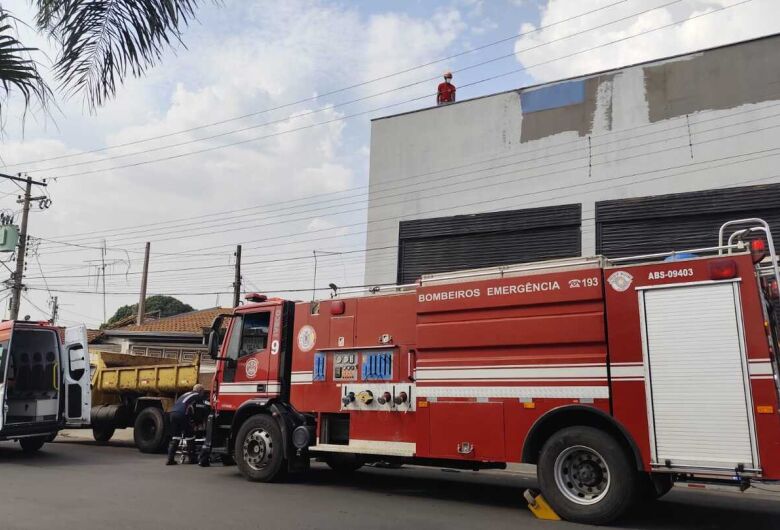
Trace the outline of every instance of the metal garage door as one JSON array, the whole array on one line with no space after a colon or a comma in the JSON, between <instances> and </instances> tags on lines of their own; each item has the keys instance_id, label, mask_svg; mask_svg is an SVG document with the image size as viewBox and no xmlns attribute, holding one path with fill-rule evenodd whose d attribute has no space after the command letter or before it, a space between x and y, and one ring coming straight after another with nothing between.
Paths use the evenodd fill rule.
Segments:
<instances>
[{"instance_id":1,"label":"metal garage door","mask_svg":"<svg viewBox=\"0 0 780 530\"><path fill-rule=\"evenodd\" d=\"M398 283L407 283L415 281L423 274L444 272L469 268L483 267L565 257L579 256L581 252L581 204L571 204L558 206L408 221L401 221L399 228Z\"/></svg>"},{"instance_id":2,"label":"metal garage door","mask_svg":"<svg viewBox=\"0 0 780 530\"><path fill-rule=\"evenodd\" d=\"M717 245L717 236L720 225L726 221L745 217L760 217L767 220L775 233L780 233L780 183L770 185L742 187L596 202L596 252L609 257L617 257Z\"/></svg>"},{"instance_id":3,"label":"metal garage door","mask_svg":"<svg viewBox=\"0 0 780 530\"><path fill-rule=\"evenodd\" d=\"M749 469L757 467L754 423L740 312L734 309L740 305L737 281L713 284L651 288L641 291L640 308L643 320L643 344L653 463L663 466L708 468L731 472L740 466Z\"/></svg>"}]
</instances>

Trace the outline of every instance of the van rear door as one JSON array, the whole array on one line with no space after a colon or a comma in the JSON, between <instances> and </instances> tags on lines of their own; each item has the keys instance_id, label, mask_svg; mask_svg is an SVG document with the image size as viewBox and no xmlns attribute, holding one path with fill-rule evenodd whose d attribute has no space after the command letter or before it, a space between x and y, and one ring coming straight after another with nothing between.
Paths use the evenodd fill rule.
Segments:
<instances>
[{"instance_id":1,"label":"van rear door","mask_svg":"<svg viewBox=\"0 0 780 530\"><path fill-rule=\"evenodd\" d=\"M61 360L65 395L65 417L67 426L84 426L90 423L91 400L90 367L87 350L88 346L87 331L85 324L66 328Z\"/></svg>"}]
</instances>

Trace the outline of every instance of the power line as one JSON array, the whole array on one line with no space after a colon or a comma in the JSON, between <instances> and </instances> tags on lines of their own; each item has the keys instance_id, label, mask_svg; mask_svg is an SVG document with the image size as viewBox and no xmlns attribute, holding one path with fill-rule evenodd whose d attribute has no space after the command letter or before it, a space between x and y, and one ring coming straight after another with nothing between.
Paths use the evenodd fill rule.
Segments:
<instances>
[{"instance_id":1,"label":"power line","mask_svg":"<svg viewBox=\"0 0 780 530\"><path fill-rule=\"evenodd\" d=\"M287 122L293 119L298 119L358 102L363 101L436 80L437 76L358 98L354 99L287 117L209 136L130 153L107 157L97 161L86 161L52 167L30 170L30 172L46 172L92 164L155 152L167 150L204 141L211 140L247 131ZM620 22L679 2L682 0L672 0L671 2L636 13L590 28L573 33L527 48L474 64L455 71L460 73L501 60L514 57L518 54L532 50ZM390 107L432 96L435 94L428 93L415 99L391 105ZM288 131L284 131L257 138L264 139L280 135ZM460 86L464 88L473 85L473 83ZM518 71L524 71L530 67L519 69ZM350 117L358 116L365 113L359 113Z\"/></svg>"},{"instance_id":2,"label":"power line","mask_svg":"<svg viewBox=\"0 0 780 530\"><path fill-rule=\"evenodd\" d=\"M315 198L319 199L324 196L343 193L354 190L365 188L367 186L359 186L351 189L343 190L336 192L332 192L327 194L323 194L295 199L281 203L272 203L277 206L281 204L291 203L303 200L307 200L310 198ZM168 224L180 221L184 221L194 219L213 217L214 214L207 214L203 215L185 218L175 219L170 221L154 223L150 223L143 225L136 225L132 228L136 228L148 226L155 226ZM91 234L103 233L107 233L114 232L128 229L107 229L98 231L68 234L63 237L68 237ZM223 213L232 213L245 211L269 205L267 204L261 204L261 205L245 208L233 210L229 210L226 212L217 212L221 215ZM653 124L643 124L641 126L620 131L612 131L603 135L598 135L593 137L604 136L617 133L635 129L645 127ZM460 167L464 167L481 163L480 161L468 164L465 166L458 166ZM518 156L518 154L514 154L512 155L508 155L509 157ZM495 159L501 158L500 156ZM334 200L340 200L339 198ZM135 249L133 252L137 252ZM177 253L171 253L174 254L179 254Z\"/></svg>"},{"instance_id":3,"label":"power line","mask_svg":"<svg viewBox=\"0 0 780 530\"><path fill-rule=\"evenodd\" d=\"M305 130L320 126L343 121L420 100L432 96L428 92L427 94L403 101L395 103L300 127L220 145L168 156L116 166L72 173L50 177L55 179L79 176L140 166L163 161L167 161L241 145ZM462 85L461 89L473 86L521 72L536 67L585 53L690 21L751 2L753 0L744 0L736 3L692 16L684 20L677 21L631 35L550 60L495 75ZM153 150L149 150L133 154L144 154ZM32 170L29 172L39 172L44 170ZM50 171L57 168L46 168Z\"/></svg>"},{"instance_id":4,"label":"power line","mask_svg":"<svg viewBox=\"0 0 780 530\"><path fill-rule=\"evenodd\" d=\"M734 159L744 158L753 155L763 155L750 160L780 155L780 147L765 149L746 153L742 153L704 161L638 172L575 184L523 193L512 196L507 196L503 198L504 200L512 198L526 197L540 194L592 185L593 183L610 182L633 177L678 169L683 169L706 164L711 166L704 169L710 169L744 162L747 160L738 160L734 163ZM156 274L163 272L178 272L192 270L199 270L226 267L223 265L211 265L207 266L150 271ZM310 259L310 256L300 256L296 258L280 258L250 262L245 265L274 262L287 261L292 261L304 259ZM427 211L430 213L466 206L471 206L495 202L494 198L470 203L466 205L460 205ZM56 275L49 278L78 278L85 277L85 275ZM381 220L374 220L373 222L392 220L397 220L402 217L393 217ZM687 173L683 172L661 177L661 178L667 178ZM111 274L114 275L136 275L140 272L130 272L126 274ZM724 161L732 161L724 164L713 164L716 162L722 162ZM726 139L729 137L722 137L717 140L722 140ZM376 247L379 248L395 248L393 247ZM631 186L638 182L630 182ZM700 169L691 171L692 172L699 171ZM369 248L364 251L368 252ZM656 179L648 179L652 181ZM779 125L773 127L780 127Z\"/></svg>"},{"instance_id":5,"label":"power line","mask_svg":"<svg viewBox=\"0 0 780 530\"><path fill-rule=\"evenodd\" d=\"M253 112L168 133L110 146L64 155L29 161L4 164L4 167L11 167L34 164L42 162L71 158L129 146L170 137L177 135L231 122L236 121L309 102L381 81L430 66L442 62L483 50L496 45L541 31L615 6L626 2L628 0L619 0L612 3L571 17L547 24L526 32L521 32L451 55L378 77L288 103L262 110ZM421 82L429 82L430 78Z\"/></svg>"},{"instance_id":6,"label":"power line","mask_svg":"<svg viewBox=\"0 0 780 530\"><path fill-rule=\"evenodd\" d=\"M462 193L470 190L483 189L521 181L531 180L567 172L583 169L585 165L571 167L529 176L519 179L515 177L517 171L513 170L489 175L470 187L445 191L440 191L440 184L424 188L414 190L417 195L414 200L420 200L419 192L434 191L437 197ZM670 150L688 146L687 142L684 146L665 147L661 150L638 153L616 159L610 159L599 162L589 162L588 167L611 164L616 162L645 157L654 154L661 154ZM289 218L275 222L245 225L233 231L252 230L258 228L309 220L321 217L321 215ZM780 124L776 124L746 132L742 132L697 142L697 146L720 141L777 128ZM389 220L396 220L397 218L371 220L366 223L360 222L308 231L307 234L329 231ZM212 234L214 232L191 231L186 234L168 238L156 238L151 240L156 242L182 239ZM523 167L522 172L556 166L562 163L577 162L581 157L576 157L558 163L544 164L532 167ZM633 146L629 149L642 147L658 143L667 143L671 140L683 138L687 138L687 134L672 138L667 137ZM735 127L780 116L780 113L728 125L727 127ZM472 171L459 174L442 177L438 179L429 179L426 184L457 177L473 175ZM249 242L263 242L278 239L287 239L291 235L281 235L257 239ZM367 206L346 210L342 209L334 215L338 215L366 210ZM522 162L484 168L490 170L514 167ZM627 148L623 147L597 154L597 156L602 156L616 152L624 152ZM488 183L484 180L503 176L511 176L512 178ZM379 205L384 207L408 203L409 199ZM696 132L699 134L707 132L723 130L724 126L719 126ZM312 240L297 240L279 246L300 244ZM405 192L383 198L405 196ZM173 232L164 232L160 235L175 233L179 234L178 230ZM220 227L220 232L225 226L224 222ZM351 204L362 204L362 200Z\"/></svg>"},{"instance_id":7,"label":"power line","mask_svg":"<svg viewBox=\"0 0 780 530\"><path fill-rule=\"evenodd\" d=\"M573 151L569 148L566 152L550 154L550 149L559 148L558 144L544 148L548 155L539 157L522 159L512 163L491 166L467 172L453 174L431 179L427 179L425 183L416 182L410 185L401 185L388 188L382 191L388 191L396 189L407 190L411 187L417 187L435 182L440 182L493 170L512 167L537 160L547 160L552 156L556 157L569 154ZM687 133L673 137L666 136L660 139L638 144L595 153L591 156L600 157L618 152L622 152L659 143L666 143L675 139L688 138ZM365 209L343 210L343 207L355 204L364 204L363 199L329 206L322 206L311 209L296 210L296 214L312 212L326 211L337 206L340 210L332 215L337 215ZM704 129L696 130L696 135L714 131L719 131L726 127L735 127L780 116L780 113L777 113L752 119ZM151 229L144 230L126 230L124 234L117 235L131 237L121 237L115 241L130 241L141 237L146 238L146 236L131 236L131 234L141 234L154 233L159 235L180 234L178 230L163 232ZM740 114L745 114L765 110L769 108L780 106L779 103L760 108L723 115L708 119L701 120L694 125L698 126L709 121L719 121ZM225 220L248 217L247 215L232 216L220 216L219 221L209 221L203 222L224 229L227 225L244 224L246 221L235 221L225 224ZM244 229L250 229L278 224L279 222L270 223L266 222L270 219L286 218L294 214L284 213L280 215L263 217L261 224L246 225ZM522 171L544 168L577 161L582 157L574 157L565 160L529 167L524 166ZM677 128L687 128L687 124L682 126L666 128L662 131L655 131L631 137L622 137L621 140L635 139L644 136L651 136L666 133ZM202 223L196 223L182 226L191 231L186 235L173 239L181 239L209 234L210 232L192 232L193 226ZM99 247L90 247L76 243L40 238L52 244L58 245L91 248ZM406 177L398 180L406 180L438 173L464 166L457 166L453 168L449 168ZM406 195L410 192L404 192L393 194L388 194L381 197L382 200L394 197L401 197ZM300 217L292 220L288 219L284 222L307 220L323 217L320 215L305 217ZM412 190L416 193L433 190L438 192L438 188L427 187ZM495 158L500 159L514 158L526 154L526 152ZM648 155L652 153L639 153L630 157L621 158L617 160L624 160ZM602 161L590 165L600 165L615 162L616 160ZM484 178L490 179L499 176L506 175L507 173L492 174ZM696 143L699 144L719 140L714 139ZM343 225L325 229L330 230L344 227ZM610 145L610 141L593 146ZM172 225L166 228L176 229L178 225ZM400 203L396 202L380 205L385 206ZM63 253L67 251L55 251L51 254ZM583 138L576 141L582 143ZM284 208L286 213L290 209ZM222 256L226 254L216 254ZM202 229L210 228L207 226ZM466 164L470 166L475 164Z\"/></svg>"}]
</instances>

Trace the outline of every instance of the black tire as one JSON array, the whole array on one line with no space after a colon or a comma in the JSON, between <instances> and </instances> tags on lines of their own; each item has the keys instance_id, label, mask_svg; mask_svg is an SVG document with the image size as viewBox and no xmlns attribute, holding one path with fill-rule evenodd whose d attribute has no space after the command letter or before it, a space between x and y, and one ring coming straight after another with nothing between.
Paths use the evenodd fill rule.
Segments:
<instances>
[{"instance_id":1,"label":"black tire","mask_svg":"<svg viewBox=\"0 0 780 530\"><path fill-rule=\"evenodd\" d=\"M274 419L268 415L258 414L247 419L240 428L236 437L233 456L239 469L247 480L255 482L277 482L282 480L286 477L287 463L284 458L284 451L282 435L278 425Z\"/></svg>"},{"instance_id":2,"label":"black tire","mask_svg":"<svg viewBox=\"0 0 780 530\"><path fill-rule=\"evenodd\" d=\"M26 453L34 453L38 451L43 447L46 442L48 435L46 436L35 437L27 438L22 438L18 440L20 444L22 450Z\"/></svg>"},{"instance_id":3,"label":"black tire","mask_svg":"<svg viewBox=\"0 0 780 530\"><path fill-rule=\"evenodd\" d=\"M59 433L55 432L48 435L45 439L45 440L47 443L52 442L56 439Z\"/></svg>"},{"instance_id":4,"label":"black tire","mask_svg":"<svg viewBox=\"0 0 780 530\"><path fill-rule=\"evenodd\" d=\"M563 429L552 435L543 446L537 468L537 473L542 494L553 509L563 518L569 521L588 524L607 524L619 518L630 508L636 497L639 479L639 475L624 447L610 435L596 428L578 426Z\"/></svg>"},{"instance_id":5,"label":"black tire","mask_svg":"<svg viewBox=\"0 0 780 530\"><path fill-rule=\"evenodd\" d=\"M134 424L134 442L141 453L158 453L166 449L167 433L165 418L161 409L154 407L148 407L140 412L137 417Z\"/></svg>"},{"instance_id":6,"label":"black tire","mask_svg":"<svg viewBox=\"0 0 780 530\"><path fill-rule=\"evenodd\" d=\"M341 475L347 475L353 473L359 469L364 465L364 461L359 455L348 453L335 453L327 456L325 460L326 463L332 470Z\"/></svg>"},{"instance_id":7,"label":"black tire","mask_svg":"<svg viewBox=\"0 0 780 530\"><path fill-rule=\"evenodd\" d=\"M115 428L111 427L93 427L93 437L95 441L101 444L109 443L115 432Z\"/></svg>"}]
</instances>

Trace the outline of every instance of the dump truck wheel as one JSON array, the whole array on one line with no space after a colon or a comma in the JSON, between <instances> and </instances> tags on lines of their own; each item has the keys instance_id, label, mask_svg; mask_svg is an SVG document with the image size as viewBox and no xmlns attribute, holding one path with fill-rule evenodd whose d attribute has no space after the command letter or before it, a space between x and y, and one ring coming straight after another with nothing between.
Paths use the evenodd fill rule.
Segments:
<instances>
[{"instance_id":1,"label":"dump truck wheel","mask_svg":"<svg viewBox=\"0 0 780 530\"><path fill-rule=\"evenodd\" d=\"M325 460L326 463L332 470L341 475L347 475L353 473L362 467L364 464L363 460L356 454L342 453L335 453L327 456Z\"/></svg>"},{"instance_id":2,"label":"dump truck wheel","mask_svg":"<svg viewBox=\"0 0 780 530\"><path fill-rule=\"evenodd\" d=\"M134 441L139 450L144 453L157 453L164 449L166 438L166 430L165 419L162 411L155 407L148 407L140 412L137 417L134 426Z\"/></svg>"},{"instance_id":3,"label":"dump truck wheel","mask_svg":"<svg viewBox=\"0 0 780 530\"><path fill-rule=\"evenodd\" d=\"M113 436L115 432L115 428L111 427L93 427L93 436L96 442L104 444L110 441Z\"/></svg>"},{"instance_id":4,"label":"dump truck wheel","mask_svg":"<svg viewBox=\"0 0 780 530\"><path fill-rule=\"evenodd\" d=\"M46 435L41 437L37 437L25 438L19 439L20 445L24 453L34 453L38 451L43 447L46 442Z\"/></svg>"},{"instance_id":5,"label":"dump truck wheel","mask_svg":"<svg viewBox=\"0 0 780 530\"><path fill-rule=\"evenodd\" d=\"M630 508L636 497L639 477L624 447L610 435L598 429L584 426L564 428L552 435L543 446L537 468L540 487L544 498L559 516L569 521L596 525L607 524L617 519Z\"/></svg>"},{"instance_id":6,"label":"dump truck wheel","mask_svg":"<svg viewBox=\"0 0 780 530\"><path fill-rule=\"evenodd\" d=\"M283 480L286 474L287 466L284 457L284 451L282 434L275 420L266 414L258 414L247 419L240 428L235 440L234 457L241 473L249 480L255 482L271 482Z\"/></svg>"}]
</instances>

